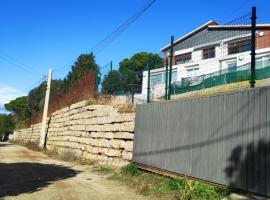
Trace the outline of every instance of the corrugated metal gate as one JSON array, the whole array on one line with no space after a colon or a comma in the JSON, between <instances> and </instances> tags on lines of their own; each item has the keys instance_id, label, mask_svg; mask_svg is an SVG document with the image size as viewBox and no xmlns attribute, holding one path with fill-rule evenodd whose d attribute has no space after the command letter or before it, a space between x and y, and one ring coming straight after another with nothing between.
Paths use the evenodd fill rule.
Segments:
<instances>
[{"instance_id":1,"label":"corrugated metal gate","mask_svg":"<svg viewBox=\"0 0 270 200\"><path fill-rule=\"evenodd\" d=\"M270 195L270 164L269 160L270 152L270 87L264 87L235 92L226 94L175 101L160 102L141 105L138 105L136 109L136 117L135 138L133 156L133 161L139 163L181 174L205 180L220 184L229 185L245 190L265 195Z\"/></svg>"}]
</instances>

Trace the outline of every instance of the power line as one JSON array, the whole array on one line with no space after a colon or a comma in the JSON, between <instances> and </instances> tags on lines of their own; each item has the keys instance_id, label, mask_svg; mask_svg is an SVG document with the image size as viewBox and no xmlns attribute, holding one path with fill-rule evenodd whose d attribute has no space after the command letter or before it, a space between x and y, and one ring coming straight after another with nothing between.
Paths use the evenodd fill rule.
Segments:
<instances>
[{"instance_id":1,"label":"power line","mask_svg":"<svg viewBox=\"0 0 270 200\"><path fill-rule=\"evenodd\" d=\"M132 24L149 9L157 0L151 0L132 16L129 18L122 24L118 27L109 35L102 40L97 44L90 50L87 52L93 52L95 55L102 51L105 48L116 39Z\"/></svg>"},{"instance_id":2,"label":"power line","mask_svg":"<svg viewBox=\"0 0 270 200\"><path fill-rule=\"evenodd\" d=\"M39 86L42 82L46 81L47 76L45 75L43 75L42 78L32 84L30 85L32 86L26 87L30 89L29 90L33 89L34 87Z\"/></svg>"},{"instance_id":3,"label":"power line","mask_svg":"<svg viewBox=\"0 0 270 200\"><path fill-rule=\"evenodd\" d=\"M119 26L109 35L99 42L92 48L90 50L86 51L86 53L91 52L93 52L94 55L97 55L99 53L109 45L115 40L141 16L158 0L151 0L146 4L133 15L129 18L123 23ZM60 71L61 68L65 68L65 67L70 64L67 64L57 68L53 71Z\"/></svg>"},{"instance_id":4,"label":"power line","mask_svg":"<svg viewBox=\"0 0 270 200\"><path fill-rule=\"evenodd\" d=\"M21 66L7 58L0 55L0 58L5 61L9 63L18 68L19 68L27 73L32 75L35 76L37 75L32 71L28 69Z\"/></svg>"},{"instance_id":5,"label":"power line","mask_svg":"<svg viewBox=\"0 0 270 200\"><path fill-rule=\"evenodd\" d=\"M221 21L225 21L223 20L227 19L233 15L245 6L247 5L247 3L251 0L243 0L243 1L240 6L235 9L230 13L226 16L221 19Z\"/></svg>"},{"instance_id":6,"label":"power line","mask_svg":"<svg viewBox=\"0 0 270 200\"><path fill-rule=\"evenodd\" d=\"M26 72L31 74L32 75L37 76L35 75L39 74L41 73L32 68L24 64L20 61L18 59L14 58L7 54L1 51L0 52L0 58L5 61L11 64L16 67L21 69Z\"/></svg>"}]
</instances>

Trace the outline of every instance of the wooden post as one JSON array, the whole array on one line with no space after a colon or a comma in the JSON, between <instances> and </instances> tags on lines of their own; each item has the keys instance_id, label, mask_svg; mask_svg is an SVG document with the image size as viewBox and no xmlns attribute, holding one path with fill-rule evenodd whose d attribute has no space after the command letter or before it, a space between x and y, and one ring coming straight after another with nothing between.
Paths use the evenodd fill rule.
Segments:
<instances>
[{"instance_id":1,"label":"wooden post","mask_svg":"<svg viewBox=\"0 0 270 200\"><path fill-rule=\"evenodd\" d=\"M51 85L52 71L53 70L49 69L47 82L45 99L43 114L42 122L41 126L40 139L39 147L42 148L46 147L45 146L46 138L46 132L47 118L49 102L50 90Z\"/></svg>"}]
</instances>

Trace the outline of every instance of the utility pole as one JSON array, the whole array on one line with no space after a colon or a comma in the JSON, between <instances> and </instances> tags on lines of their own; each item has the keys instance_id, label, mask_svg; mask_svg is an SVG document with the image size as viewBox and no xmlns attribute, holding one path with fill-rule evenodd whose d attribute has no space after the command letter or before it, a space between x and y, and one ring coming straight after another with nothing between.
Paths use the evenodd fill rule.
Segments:
<instances>
[{"instance_id":1,"label":"utility pole","mask_svg":"<svg viewBox=\"0 0 270 200\"><path fill-rule=\"evenodd\" d=\"M251 25L251 57L251 72L250 83L250 87L253 88L255 87L256 79L255 69L256 61L256 18L257 20L256 13L256 7L252 7Z\"/></svg>"},{"instance_id":2,"label":"utility pole","mask_svg":"<svg viewBox=\"0 0 270 200\"><path fill-rule=\"evenodd\" d=\"M169 65L170 63L169 74L169 80L168 95L168 100L172 99L171 98L171 89L172 73L173 57L174 40L174 36L171 36L171 40L170 53L170 61Z\"/></svg>"},{"instance_id":3,"label":"utility pole","mask_svg":"<svg viewBox=\"0 0 270 200\"><path fill-rule=\"evenodd\" d=\"M41 126L40 139L39 147L42 148L46 147L45 146L46 136L46 132L47 118L49 102L50 90L51 85L52 71L50 68L48 72L48 77L46 87L46 91L44 107L43 114L42 122Z\"/></svg>"}]
</instances>

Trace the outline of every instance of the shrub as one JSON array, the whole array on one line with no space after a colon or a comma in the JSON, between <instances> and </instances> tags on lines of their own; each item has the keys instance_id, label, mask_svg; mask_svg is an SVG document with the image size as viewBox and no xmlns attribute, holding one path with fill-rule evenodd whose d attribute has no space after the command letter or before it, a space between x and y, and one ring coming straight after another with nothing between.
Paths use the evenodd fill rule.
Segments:
<instances>
[{"instance_id":1,"label":"shrub","mask_svg":"<svg viewBox=\"0 0 270 200\"><path fill-rule=\"evenodd\" d=\"M75 162L75 161L79 161L80 159L80 157L72 150L68 149L66 150L60 151L58 155L58 158L64 161Z\"/></svg>"},{"instance_id":2,"label":"shrub","mask_svg":"<svg viewBox=\"0 0 270 200\"><path fill-rule=\"evenodd\" d=\"M138 168L133 164L129 164L127 165L123 167L122 166L121 173L124 175L136 176L140 174L140 172Z\"/></svg>"}]
</instances>

